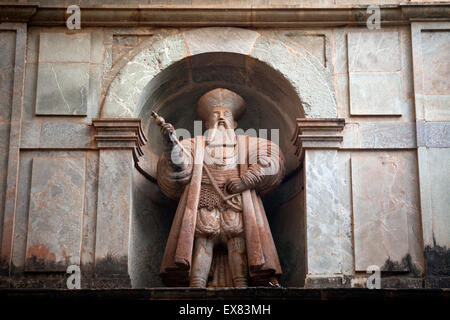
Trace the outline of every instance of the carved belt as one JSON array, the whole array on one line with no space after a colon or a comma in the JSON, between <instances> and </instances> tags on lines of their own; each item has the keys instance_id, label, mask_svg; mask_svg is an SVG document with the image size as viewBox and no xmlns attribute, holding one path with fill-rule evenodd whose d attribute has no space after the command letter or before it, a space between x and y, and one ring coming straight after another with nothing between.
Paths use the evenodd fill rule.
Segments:
<instances>
[{"instance_id":1,"label":"carved belt","mask_svg":"<svg viewBox=\"0 0 450 320\"><path fill-rule=\"evenodd\" d=\"M221 207L225 204L233 208L238 211L242 209L232 202L231 199L240 194L231 195L227 195L225 189L225 184L228 179L232 177L238 177L238 172L236 169L228 170L224 170L219 172L220 176L224 182L220 184L215 180L207 166L203 163L203 168L207 175L210 184L204 184L202 178L202 182L200 194L200 199L198 208L204 207L211 211L214 208Z\"/></svg>"}]
</instances>

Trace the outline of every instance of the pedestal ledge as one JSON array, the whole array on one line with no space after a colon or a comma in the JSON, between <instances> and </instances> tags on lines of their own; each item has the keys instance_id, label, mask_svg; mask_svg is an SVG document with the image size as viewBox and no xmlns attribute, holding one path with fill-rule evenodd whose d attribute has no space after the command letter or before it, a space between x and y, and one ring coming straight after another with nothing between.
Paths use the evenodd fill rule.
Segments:
<instances>
[{"instance_id":1,"label":"pedestal ledge","mask_svg":"<svg viewBox=\"0 0 450 320\"><path fill-rule=\"evenodd\" d=\"M345 126L345 119L337 118L339 119L317 119L297 118L297 128L292 140L294 145L296 148L296 154L301 162L303 161L305 149L340 149L343 139L343 135L341 134Z\"/></svg>"},{"instance_id":2,"label":"pedestal ledge","mask_svg":"<svg viewBox=\"0 0 450 320\"><path fill-rule=\"evenodd\" d=\"M133 158L136 164L143 153L142 147L146 144L148 140L142 129L141 123L141 119L133 118L130 119L126 118L104 118L100 119L92 119L92 125L95 130L94 138L99 149L133 149Z\"/></svg>"}]
</instances>

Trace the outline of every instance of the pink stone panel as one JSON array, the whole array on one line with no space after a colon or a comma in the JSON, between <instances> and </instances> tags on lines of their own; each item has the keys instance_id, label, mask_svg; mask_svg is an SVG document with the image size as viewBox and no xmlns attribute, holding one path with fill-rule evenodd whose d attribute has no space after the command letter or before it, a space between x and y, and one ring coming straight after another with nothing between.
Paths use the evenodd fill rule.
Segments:
<instances>
[{"instance_id":1,"label":"pink stone panel","mask_svg":"<svg viewBox=\"0 0 450 320\"><path fill-rule=\"evenodd\" d=\"M68 265L75 264L80 265L80 257L82 226L82 221L84 206L85 172L85 157L35 157L33 161L30 196L28 229L25 271L65 271Z\"/></svg>"}]
</instances>

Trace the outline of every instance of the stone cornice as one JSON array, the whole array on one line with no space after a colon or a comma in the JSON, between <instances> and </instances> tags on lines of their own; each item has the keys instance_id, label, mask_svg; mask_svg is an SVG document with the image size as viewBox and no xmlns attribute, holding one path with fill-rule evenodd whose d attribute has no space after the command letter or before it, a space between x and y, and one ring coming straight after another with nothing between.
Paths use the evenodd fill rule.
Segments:
<instances>
[{"instance_id":1,"label":"stone cornice","mask_svg":"<svg viewBox=\"0 0 450 320\"><path fill-rule=\"evenodd\" d=\"M104 118L100 119L92 119L92 125L95 130L94 138L99 149L132 149L135 162L136 164L138 162L139 158L143 153L142 147L147 143L147 139L142 129L140 119L109 119Z\"/></svg>"},{"instance_id":2,"label":"stone cornice","mask_svg":"<svg viewBox=\"0 0 450 320\"><path fill-rule=\"evenodd\" d=\"M100 26L154 26L177 27L224 26L251 27L293 27L316 26L340 26L365 25L369 15L366 11L367 6L315 8L281 7L241 8L170 6L140 5L117 6L109 5L81 5L81 27ZM439 2L435 3L407 3L396 5L381 5L381 24L388 25L408 24L412 21L425 21L450 20L450 2ZM67 18L66 6L41 6L37 4L0 4L0 22L26 22L30 25L49 26L64 26Z\"/></svg>"},{"instance_id":3,"label":"stone cornice","mask_svg":"<svg viewBox=\"0 0 450 320\"><path fill-rule=\"evenodd\" d=\"M315 119L297 118L297 129L292 139L293 143L296 148L296 154L302 162L304 155L304 149L339 149L343 140L342 132L345 125L345 119Z\"/></svg>"}]
</instances>

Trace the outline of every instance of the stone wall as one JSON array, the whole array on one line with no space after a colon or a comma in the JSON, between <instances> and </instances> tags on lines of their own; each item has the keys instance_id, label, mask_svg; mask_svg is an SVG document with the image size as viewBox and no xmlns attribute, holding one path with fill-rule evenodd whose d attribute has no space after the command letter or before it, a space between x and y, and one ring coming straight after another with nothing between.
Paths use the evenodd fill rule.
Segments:
<instances>
[{"instance_id":1,"label":"stone wall","mask_svg":"<svg viewBox=\"0 0 450 320\"><path fill-rule=\"evenodd\" d=\"M352 5L363 3L397 4L401 1L331 1L310 1L239 1L235 6L244 9L250 5L275 8L266 26L260 20L256 26L246 26L247 18L236 14L236 24L228 23L193 26L185 21L184 26L135 25L131 17L110 24L100 15L90 19L90 25L71 31L64 27L57 6L47 25L38 20L53 1L39 1L41 7L19 6L13 15L5 5L0 21L19 20L19 11L31 10L25 21L0 22L0 242L1 266L0 287L66 287L66 267L75 264L81 266L83 287L161 287L158 272L175 205L162 195L154 180L155 162L159 152L157 131L150 121L149 110L157 109L178 127L192 122L195 99L209 89L222 85L238 92L249 102L249 114L242 121L243 127L280 128L281 145L289 161L288 176L278 190L264 199L284 272L283 286L334 287L365 286L368 266L375 265L381 267L383 287L450 287L450 205L450 96L449 64L450 58L450 6L425 4L421 23L395 16L396 12L412 12L400 6L382 9L382 29L371 30L357 20L326 22L318 15L303 21L303 11L296 11L298 23L290 19L288 28L280 28L280 7L326 7L325 14L335 17L342 8L359 9ZM210 5L212 9L222 7L213 1L173 1L170 5ZM123 12L124 8L107 7L105 15L110 19L111 12ZM437 6L441 9L438 21L433 20Z\"/></svg>"}]
</instances>

